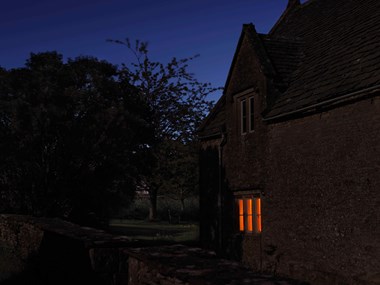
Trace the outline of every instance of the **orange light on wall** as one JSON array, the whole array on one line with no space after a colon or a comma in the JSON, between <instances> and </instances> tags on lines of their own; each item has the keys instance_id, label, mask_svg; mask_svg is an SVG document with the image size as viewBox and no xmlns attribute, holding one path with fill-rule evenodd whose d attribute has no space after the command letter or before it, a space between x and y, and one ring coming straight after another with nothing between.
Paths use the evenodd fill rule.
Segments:
<instances>
[{"instance_id":1,"label":"orange light on wall","mask_svg":"<svg viewBox=\"0 0 380 285\"><path fill-rule=\"evenodd\" d=\"M244 231L244 201L243 199L239 199L238 201L239 215L239 229L240 231Z\"/></svg>"},{"instance_id":2,"label":"orange light on wall","mask_svg":"<svg viewBox=\"0 0 380 285\"><path fill-rule=\"evenodd\" d=\"M253 215L252 204L252 199L248 199L246 200L247 202L247 231L252 232L253 230Z\"/></svg>"},{"instance_id":3,"label":"orange light on wall","mask_svg":"<svg viewBox=\"0 0 380 285\"><path fill-rule=\"evenodd\" d=\"M261 200L262 199L258 198L256 199L255 200L255 215L257 228L257 232L260 233L261 233L262 229L261 218Z\"/></svg>"}]
</instances>

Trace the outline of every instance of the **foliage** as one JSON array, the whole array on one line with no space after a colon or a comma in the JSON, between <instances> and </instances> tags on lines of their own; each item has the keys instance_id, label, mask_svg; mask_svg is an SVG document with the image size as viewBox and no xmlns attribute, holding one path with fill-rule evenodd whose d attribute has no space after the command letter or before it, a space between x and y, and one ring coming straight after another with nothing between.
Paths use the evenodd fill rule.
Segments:
<instances>
[{"instance_id":1,"label":"foliage","mask_svg":"<svg viewBox=\"0 0 380 285\"><path fill-rule=\"evenodd\" d=\"M159 195L157 198L157 220L171 223L186 222L194 222L199 220L199 199L196 195L186 198L186 206L184 210L181 209L181 204L179 200L174 200L163 195ZM116 218L120 218L130 220L145 220L149 213L150 202L148 198L135 197L134 201L126 207L119 210L118 213L114 213L112 217Z\"/></svg>"},{"instance_id":2,"label":"foliage","mask_svg":"<svg viewBox=\"0 0 380 285\"><path fill-rule=\"evenodd\" d=\"M156 219L156 206L158 192L165 188L167 193L182 191L187 192L195 187L187 185L196 183L197 178L194 174L196 157L191 155L192 149L191 145L196 139L196 131L199 125L212 106L212 102L207 100L207 95L220 89L211 87L210 83L202 83L197 80L194 75L188 71L188 65L195 57L180 59L173 58L166 64L149 59L148 44L144 42L136 41L134 47L127 38L125 41L112 41L126 46L135 56L136 61L129 65L123 64L121 72L123 77L131 79L131 84L138 88L140 96L147 102L152 116L151 124L154 130L155 144L150 147L156 159L156 163L151 175L144 178L146 189L150 192L151 204L150 219ZM173 167L178 167L175 171L169 169ZM174 183L175 179L179 183ZM167 189L171 187L171 191Z\"/></svg>"},{"instance_id":3,"label":"foliage","mask_svg":"<svg viewBox=\"0 0 380 285\"><path fill-rule=\"evenodd\" d=\"M162 145L165 152L164 156L166 159L161 162L161 169L160 178L163 180L160 194L172 200L181 202L181 212L183 212L185 208L185 200L198 194L198 187L199 175L197 145L195 142L185 144L179 141L167 141Z\"/></svg>"},{"instance_id":4,"label":"foliage","mask_svg":"<svg viewBox=\"0 0 380 285\"><path fill-rule=\"evenodd\" d=\"M135 55L136 61L128 65L122 64L122 73L126 79L130 79L132 85L139 89L140 94L150 106L152 113L152 125L154 126L156 139L161 140L165 139L178 140L185 142L193 141L195 138L195 132L200 123L211 108L213 103L207 100L207 95L220 89L218 88L213 88L210 83L202 83L197 80L194 75L187 70L189 62L196 58L197 56L181 59L173 58L166 64L154 61L149 58L147 42L136 41L134 47L127 38L125 41L112 41L116 43L125 45Z\"/></svg>"},{"instance_id":5,"label":"foliage","mask_svg":"<svg viewBox=\"0 0 380 285\"><path fill-rule=\"evenodd\" d=\"M125 45L134 53L137 60L129 65L123 64L120 69L106 62L87 57L72 59L64 63L61 55L54 52L31 55L24 68L10 70L0 69L0 181L0 211L67 217L77 220L89 213L106 216L110 210L117 213L117 205L131 200L136 188L146 188L150 194L150 218L155 220L157 209L157 195L160 191L165 196L181 202L183 211L185 199L197 193L197 160L195 140L195 130L213 104L206 99L207 95L217 90L208 83L200 83L187 69L192 57L178 60L174 58L166 64L153 61L148 57L148 43L136 41L133 47L128 39L114 42Z\"/></svg>"},{"instance_id":6,"label":"foliage","mask_svg":"<svg viewBox=\"0 0 380 285\"><path fill-rule=\"evenodd\" d=\"M76 220L90 212L105 217L110 207L116 207L115 203L130 200L134 193L137 174L146 173L151 162L146 146L152 144L153 134L147 123L150 119L149 110L136 94L137 90L124 78L119 77L116 67L104 61L100 61L94 58L82 57L63 63L62 56L54 52L48 53L32 54L25 67L8 71L0 70L0 134L2 138L0 145L0 187L2 199L0 207L2 211L41 215L69 217Z\"/></svg>"}]
</instances>

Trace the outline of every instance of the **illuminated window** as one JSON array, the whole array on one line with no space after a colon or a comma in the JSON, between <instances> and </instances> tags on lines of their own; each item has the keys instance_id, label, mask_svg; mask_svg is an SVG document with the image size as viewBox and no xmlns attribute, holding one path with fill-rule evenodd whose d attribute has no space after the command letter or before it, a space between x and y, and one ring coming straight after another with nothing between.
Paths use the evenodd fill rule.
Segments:
<instances>
[{"instance_id":1,"label":"illuminated window","mask_svg":"<svg viewBox=\"0 0 380 285\"><path fill-rule=\"evenodd\" d=\"M252 233L261 233L262 229L261 214L261 198L253 197L249 197L239 198L237 200L238 225L239 232Z\"/></svg>"},{"instance_id":2,"label":"illuminated window","mask_svg":"<svg viewBox=\"0 0 380 285\"><path fill-rule=\"evenodd\" d=\"M244 201L243 199L239 199L238 201L239 217L239 231L244 231L245 226L244 225Z\"/></svg>"}]
</instances>

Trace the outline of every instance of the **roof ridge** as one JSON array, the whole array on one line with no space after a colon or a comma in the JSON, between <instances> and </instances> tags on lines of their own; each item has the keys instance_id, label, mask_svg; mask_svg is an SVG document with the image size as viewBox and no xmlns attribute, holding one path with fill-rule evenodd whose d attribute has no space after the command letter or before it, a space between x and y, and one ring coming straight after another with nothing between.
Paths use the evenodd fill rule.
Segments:
<instances>
[{"instance_id":1,"label":"roof ridge","mask_svg":"<svg viewBox=\"0 0 380 285\"><path fill-rule=\"evenodd\" d=\"M289 78L289 86L282 95L278 97L270 112L270 116L276 116L282 113L286 113L333 98L338 98L342 94L380 84L380 63L379 50L380 20L378 16L380 9L380 2L376 0L368 0L364 2L357 0L309 0L288 15L286 19L278 26L273 34L262 40L271 48L270 52L281 66L279 71L286 75L288 65L295 69ZM297 70L293 64L292 47L298 48L297 42L293 44L282 40L275 41L280 36L290 37L299 36L305 44L299 46L303 54Z\"/></svg>"},{"instance_id":2,"label":"roof ridge","mask_svg":"<svg viewBox=\"0 0 380 285\"><path fill-rule=\"evenodd\" d=\"M268 55L265 47L261 39L260 34L258 34L253 24L249 24L244 26L246 30L250 35L249 39L251 40L253 46L254 46L256 54L260 62L262 67L262 71L267 75L271 75L271 76L276 78L277 74L273 65Z\"/></svg>"},{"instance_id":3,"label":"roof ridge","mask_svg":"<svg viewBox=\"0 0 380 285\"><path fill-rule=\"evenodd\" d=\"M267 55L278 75L282 83L288 86L289 83L294 74L298 69L303 58L303 52L304 40L298 37L270 36L261 36ZM286 51L285 55L283 51L285 47ZM289 58L292 63L289 66ZM282 55L279 57L280 53ZM286 67L286 70L283 68Z\"/></svg>"},{"instance_id":4,"label":"roof ridge","mask_svg":"<svg viewBox=\"0 0 380 285\"><path fill-rule=\"evenodd\" d=\"M285 10L277 21L271 29L268 34L268 35L272 35L275 32L282 22L286 21L285 20L291 12L302 7L310 1L310 0L302 4L301 4L299 0L293 1L295 0L289 0L288 4Z\"/></svg>"},{"instance_id":5,"label":"roof ridge","mask_svg":"<svg viewBox=\"0 0 380 285\"><path fill-rule=\"evenodd\" d=\"M292 37L280 35L258 34L263 40L267 40L269 41L273 40L287 42L291 42L299 44L305 43L304 42L303 38L299 37Z\"/></svg>"},{"instance_id":6,"label":"roof ridge","mask_svg":"<svg viewBox=\"0 0 380 285\"><path fill-rule=\"evenodd\" d=\"M269 76L274 77L277 75L272 63L271 63L270 59L267 54L264 46L259 34L257 32L254 25L251 23L247 24L243 24L243 28L239 39L231 65L229 71L224 88L224 93L228 89L228 85L232 74L232 69L237 59L237 55L242 43L244 36L248 33L248 38L251 43L254 47L258 58L262 67L262 72L266 75L271 75Z\"/></svg>"}]
</instances>

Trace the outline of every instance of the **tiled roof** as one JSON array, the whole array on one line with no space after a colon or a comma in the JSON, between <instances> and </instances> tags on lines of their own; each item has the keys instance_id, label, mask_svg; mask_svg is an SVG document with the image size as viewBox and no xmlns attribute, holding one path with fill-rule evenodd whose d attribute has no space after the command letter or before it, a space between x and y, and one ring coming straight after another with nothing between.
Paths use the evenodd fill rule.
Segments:
<instances>
[{"instance_id":1,"label":"tiled roof","mask_svg":"<svg viewBox=\"0 0 380 285\"><path fill-rule=\"evenodd\" d=\"M277 93L271 95L275 97L275 101L265 113L266 120L307 109L318 104L328 104L349 94L356 93L380 86L380 0L310 0L301 5L295 0L287 9L268 35L257 35L252 25L244 25L243 31L249 32L257 54L261 61L264 74L272 79ZM201 133L212 133L224 124L225 97L221 96L221 103L213 110L201 129Z\"/></svg>"},{"instance_id":2,"label":"tiled roof","mask_svg":"<svg viewBox=\"0 0 380 285\"><path fill-rule=\"evenodd\" d=\"M289 84L287 89L278 99L267 115L267 117L274 116L301 108L380 84L380 0L310 0L304 4L296 7L287 13L264 40L269 56L283 78ZM299 44L302 48L302 56L296 46L296 53L289 49L290 45L284 44L284 48L273 44L281 38L295 38L300 40ZM287 59L295 59L294 64ZM284 57L280 57L283 52Z\"/></svg>"},{"instance_id":3,"label":"tiled roof","mask_svg":"<svg viewBox=\"0 0 380 285\"><path fill-rule=\"evenodd\" d=\"M213 109L203 123L198 130L198 135L200 138L205 137L209 137L219 135L224 126L225 120L225 97L223 94L222 96L214 107Z\"/></svg>"},{"instance_id":4,"label":"tiled roof","mask_svg":"<svg viewBox=\"0 0 380 285\"><path fill-rule=\"evenodd\" d=\"M266 35L260 35L261 40L265 48L273 66L285 85L289 84L294 71L299 67L302 58L303 40L294 38L292 39L282 37L280 38L269 37Z\"/></svg>"}]
</instances>

